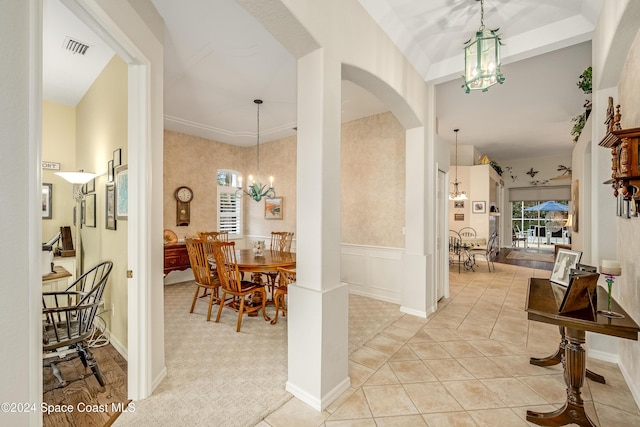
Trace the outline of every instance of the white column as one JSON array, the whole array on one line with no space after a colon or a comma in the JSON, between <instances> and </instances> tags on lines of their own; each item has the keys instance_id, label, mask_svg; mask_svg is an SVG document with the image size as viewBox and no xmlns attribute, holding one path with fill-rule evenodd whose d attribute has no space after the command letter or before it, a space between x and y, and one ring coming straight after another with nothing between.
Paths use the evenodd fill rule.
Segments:
<instances>
[{"instance_id":1,"label":"white column","mask_svg":"<svg viewBox=\"0 0 640 427\"><path fill-rule=\"evenodd\" d=\"M434 148L435 110L435 90L431 85L426 91L425 126L406 130L406 227L405 250L402 267L403 271L401 295L401 311L415 316L426 317L437 309L437 292L436 285L437 269L435 257L436 249L436 227L444 227L448 229L447 224L435 224L437 204L436 196L437 186L437 174Z\"/></svg>"},{"instance_id":2,"label":"white column","mask_svg":"<svg viewBox=\"0 0 640 427\"><path fill-rule=\"evenodd\" d=\"M401 294L401 310L406 313L422 317L426 317L430 311L427 300L427 289L426 225L426 192L427 170L425 166L426 148L423 127L407 130L406 135L406 227L405 250L402 261L403 272ZM432 208L435 209L435 198L434 200Z\"/></svg>"},{"instance_id":3,"label":"white column","mask_svg":"<svg viewBox=\"0 0 640 427\"><path fill-rule=\"evenodd\" d=\"M348 376L348 287L340 283L340 141L341 97L341 65L339 61L328 56L325 50L319 49L298 60L298 125L297 150L297 283L289 287L288 356L288 373L287 390L317 410L322 410L351 385Z\"/></svg>"}]
</instances>

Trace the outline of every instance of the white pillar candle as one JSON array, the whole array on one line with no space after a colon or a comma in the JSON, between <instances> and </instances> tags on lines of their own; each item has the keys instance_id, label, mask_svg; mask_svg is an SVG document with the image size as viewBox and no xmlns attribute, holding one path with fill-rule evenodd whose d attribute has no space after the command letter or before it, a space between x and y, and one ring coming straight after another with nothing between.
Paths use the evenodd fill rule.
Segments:
<instances>
[{"instance_id":1,"label":"white pillar candle","mask_svg":"<svg viewBox=\"0 0 640 427\"><path fill-rule=\"evenodd\" d=\"M615 260L607 260L603 259L601 262L601 266L607 268L621 268L621 265L619 261Z\"/></svg>"}]
</instances>

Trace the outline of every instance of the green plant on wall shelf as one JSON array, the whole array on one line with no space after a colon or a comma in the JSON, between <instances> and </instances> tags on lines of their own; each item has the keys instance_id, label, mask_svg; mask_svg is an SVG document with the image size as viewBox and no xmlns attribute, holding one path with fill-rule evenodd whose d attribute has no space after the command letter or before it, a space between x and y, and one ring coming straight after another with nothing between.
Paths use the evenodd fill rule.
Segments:
<instances>
[{"instance_id":1,"label":"green plant on wall shelf","mask_svg":"<svg viewBox=\"0 0 640 427\"><path fill-rule=\"evenodd\" d=\"M591 100L587 99L584 105L585 111L581 114L572 118L573 127L571 131L573 142L577 142L584 127L592 107ZM577 85L585 94L592 94L592 67L588 66L579 77Z\"/></svg>"},{"instance_id":2,"label":"green plant on wall shelf","mask_svg":"<svg viewBox=\"0 0 640 427\"><path fill-rule=\"evenodd\" d=\"M573 142L577 142L582 131L586 123L587 115L587 111L586 111L581 114L573 118L572 121L574 123L573 128L571 132L571 134L573 137Z\"/></svg>"},{"instance_id":3,"label":"green plant on wall shelf","mask_svg":"<svg viewBox=\"0 0 640 427\"><path fill-rule=\"evenodd\" d=\"M590 66L583 71L583 73L578 77L580 78L577 85L585 94L592 94L592 67Z\"/></svg>"},{"instance_id":4,"label":"green plant on wall shelf","mask_svg":"<svg viewBox=\"0 0 640 427\"><path fill-rule=\"evenodd\" d=\"M503 171L500 165L496 162L492 160L491 160L489 164L498 174L498 175L502 176Z\"/></svg>"}]
</instances>

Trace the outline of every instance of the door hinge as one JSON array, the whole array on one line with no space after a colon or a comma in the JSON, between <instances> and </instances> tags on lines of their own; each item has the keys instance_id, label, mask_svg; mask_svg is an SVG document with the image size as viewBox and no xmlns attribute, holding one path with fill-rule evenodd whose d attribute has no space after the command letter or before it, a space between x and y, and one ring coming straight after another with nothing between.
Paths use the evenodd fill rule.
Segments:
<instances>
[{"instance_id":1,"label":"door hinge","mask_svg":"<svg viewBox=\"0 0 640 427\"><path fill-rule=\"evenodd\" d=\"M127 270L126 274L127 276L127 278L131 278L133 277L133 273L132 270Z\"/></svg>"}]
</instances>

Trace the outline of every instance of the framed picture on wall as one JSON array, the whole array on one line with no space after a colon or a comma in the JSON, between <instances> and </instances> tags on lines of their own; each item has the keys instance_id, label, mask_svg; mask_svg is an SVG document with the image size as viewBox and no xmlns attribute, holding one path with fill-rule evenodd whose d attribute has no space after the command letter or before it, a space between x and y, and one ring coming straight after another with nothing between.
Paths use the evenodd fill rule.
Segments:
<instances>
[{"instance_id":1,"label":"framed picture on wall","mask_svg":"<svg viewBox=\"0 0 640 427\"><path fill-rule=\"evenodd\" d=\"M105 192L106 196L105 201L105 228L111 230L116 230L116 224L115 201L116 203L115 194L115 186L112 182L105 185Z\"/></svg>"},{"instance_id":2,"label":"framed picture on wall","mask_svg":"<svg viewBox=\"0 0 640 427\"><path fill-rule=\"evenodd\" d=\"M112 161L113 163L113 167L117 167L122 165L122 151L121 149L117 149L113 151Z\"/></svg>"},{"instance_id":3,"label":"framed picture on wall","mask_svg":"<svg viewBox=\"0 0 640 427\"><path fill-rule=\"evenodd\" d=\"M52 184L48 183L42 183L42 219L52 219Z\"/></svg>"},{"instance_id":4,"label":"framed picture on wall","mask_svg":"<svg viewBox=\"0 0 640 427\"><path fill-rule=\"evenodd\" d=\"M277 197L273 198L265 198L265 213L264 215L265 219L274 219L283 220L283 197Z\"/></svg>"},{"instance_id":5,"label":"framed picture on wall","mask_svg":"<svg viewBox=\"0 0 640 427\"><path fill-rule=\"evenodd\" d=\"M454 201L454 208L464 208L464 201L462 200L458 200L460 201Z\"/></svg>"},{"instance_id":6,"label":"framed picture on wall","mask_svg":"<svg viewBox=\"0 0 640 427\"><path fill-rule=\"evenodd\" d=\"M486 201L473 201L472 204L472 213L477 214L482 214L486 213Z\"/></svg>"},{"instance_id":7,"label":"framed picture on wall","mask_svg":"<svg viewBox=\"0 0 640 427\"><path fill-rule=\"evenodd\" d=\"M96 202L96 193L92 193L85 196L85 208L84 210L85 226L95 228L96 226L96 214L95 210Z\"/></svg>"},{"instance_id":8,"label":"framed picture on wall","mask_svg":"<svg viewBox=\"0 0 640 427\"><path fill-rule=\"evenodd\" d=\"M107 181L109 182L113 182L114 178L114 171L113 160L109 160L108 162L107 171Z\"/></svg>"},{"instance_id":9,"label":"framed picture on wall","mask_svg":"<svg viewBox=\"0 0 640 427\"><path fill-rule=\"evenodd\" d=\"M127 220L128 216L128 172L127 165L123 165L115 168L115 188L116 202L115 204L116 220Z\"/></svg>"},{"instance_id":10,"label":"framed picture on wall","mask_svg":"<svg viewBox=\"0 0 640 427\"><path fill-rule=\"evenodd\" d=\"M464 214L462 213L455 213L454 216L454 221L464 221Z\"/></svg>"}]
</instances>

